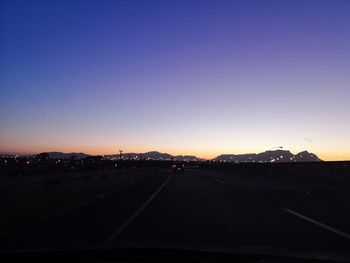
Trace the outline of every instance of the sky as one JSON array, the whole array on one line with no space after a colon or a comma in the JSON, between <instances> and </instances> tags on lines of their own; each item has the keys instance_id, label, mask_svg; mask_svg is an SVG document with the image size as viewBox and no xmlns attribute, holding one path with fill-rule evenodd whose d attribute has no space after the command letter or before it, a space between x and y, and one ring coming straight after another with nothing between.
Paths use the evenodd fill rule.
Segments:
<instances>
[{"instance_id":1,"label":"sky","mask_svg":"<svg viewBox=\"0 0 350 263\"><path fill-rule=\"evenodd\" d=\"M204 158L212 158L219 154L261 152L279 146L296 153L305 150L316 153L322 160L350 160L350 1L295 0L193 1L189 0L161 1L150 0L90 1L34 1L0 0L0 152L15 153L38 153L44 151L79 151L92 154L112 154L121 149L125 152L143 152L154 150L176 154L192 154Z\"/></svg>"}]
</instances>

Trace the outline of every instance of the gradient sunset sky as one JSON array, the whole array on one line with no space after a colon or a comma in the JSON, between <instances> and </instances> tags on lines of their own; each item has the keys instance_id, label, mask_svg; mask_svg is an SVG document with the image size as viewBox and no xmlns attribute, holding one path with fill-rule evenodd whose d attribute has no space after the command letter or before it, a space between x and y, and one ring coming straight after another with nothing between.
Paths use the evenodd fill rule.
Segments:
<instances>
[{"instance_id":1,"label":"gradient sunset sky","mask_svg":"<svg viewBox=\"0 0 350 263\"><path fill-rule=\"evenodd\" d=\"M175 154L192 154L205 158L211 158L223 153L243 153L264 151L279 145L295 153L305 150L316 153L323 160L350 160L350 1L330 0L294 1L249 1L195 1L187 0L165 1L141 0L107 1L3 1L0 7L0 152L17 153L36 153L44 151L80 151L92 154L111 154L122 148L124 152L142 152L153 150Z\"/></svg>"}]
</instances>

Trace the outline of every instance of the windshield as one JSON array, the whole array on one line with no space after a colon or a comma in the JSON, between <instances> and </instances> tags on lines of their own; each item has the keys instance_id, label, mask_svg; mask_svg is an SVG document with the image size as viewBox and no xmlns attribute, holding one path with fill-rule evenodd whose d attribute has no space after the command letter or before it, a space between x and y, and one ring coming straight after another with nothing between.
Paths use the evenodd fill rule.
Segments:
<instances>
[{"instance_id":1,"label":"windshield","mask_svg":"<svg viewBox=\"0 0 350 263\"><path fill-rule=\"evenodd\" d=\"M238 252L322 255L348 255L350 250L350 22L350 1L277 1L271 0L249 1L144 0L32 1L4 0L0 2L0 209L0 251L24 251L92 249L121 250L125 247L193 249Z\"/></svg>"}]
</instances>

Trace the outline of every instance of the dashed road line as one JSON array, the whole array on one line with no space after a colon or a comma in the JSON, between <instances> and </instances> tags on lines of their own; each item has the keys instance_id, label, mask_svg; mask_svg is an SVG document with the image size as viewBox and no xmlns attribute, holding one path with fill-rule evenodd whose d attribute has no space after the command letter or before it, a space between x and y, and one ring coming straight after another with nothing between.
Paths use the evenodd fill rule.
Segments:
<instances>
[{"instance_id":1,"label":"dashed road line","mask_svg":"<svg viewBox=\"0 0 350 263\"><path fill-rule=\"evenodd\" d=\"M212 179L218 183L226 185L227 183L218 179Z\"/></svg>"},{"instance_id":2,"label":"dashed road line","mask_svg":"<svg viewBox=\"0 0 350 263\"><path fill-rule=\"evenodd\" d=\"M110 247L113 241L129 226L131 222L135 220L140 213L148 206L157 195L165 186L169 181L171 177L172 176L168 176L168 177L164 183L154 192L150 198L148 198L144 204L128 219L114 231L113 232L113 233L106 238L103 243L106 247Z\"/></svg>"},{"instance_id":3,"label":"dashed road line","mask_svg":"<svg viewBox=\"0 0 350 263\"><path fill-rule=\"evenodd\" d=\"M292 210L285 208L283 210L304 220L314 224L327 230L345 238L350 239L350 234L346 233L342 231L327 225L323 223L306 216L303 215Z\"/></svg>"}]
</instances>

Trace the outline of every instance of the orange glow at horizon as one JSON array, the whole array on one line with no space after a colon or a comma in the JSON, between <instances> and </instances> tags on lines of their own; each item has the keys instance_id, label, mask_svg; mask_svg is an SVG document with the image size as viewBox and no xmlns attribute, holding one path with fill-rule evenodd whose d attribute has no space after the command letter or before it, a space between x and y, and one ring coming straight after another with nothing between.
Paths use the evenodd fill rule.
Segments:
<instances>
[{"instance_id":1,"label":"orange glow at horizon","mask_svg":"<svg viewBox=\"0 0 350 263\"><path fill-rule=\"evenodd\" d=\"M193 150L188 149L178 150L164 148L160 149L144 147L145 148L138 148L134 147L126 148L111 147L81 146L80 147L72 146L55 147L49 146L37 146L35 147L23 147L0 148L0 152L4 153L15 154L37 154L43 152L82 152L91 155L104 155L119 154L119 149L122 149L124 153L143 153L151 151L157 151L163 153L167 153L173 155L194 155L197 157L205 159L212 159L219 155L224 154L238 154L257 153L262 152L267 150L257 151L246 151L242 150L238 151L237 150L227 151L227 149L219 150ZM350 160L350 151L341 151L337 152L312 152L315 154L322 160L327 161L341 161ZM294 151L290 151L294 154L299 152ZM288 148L283 150L289 150Z\"/></svg>"}]
</instances>

